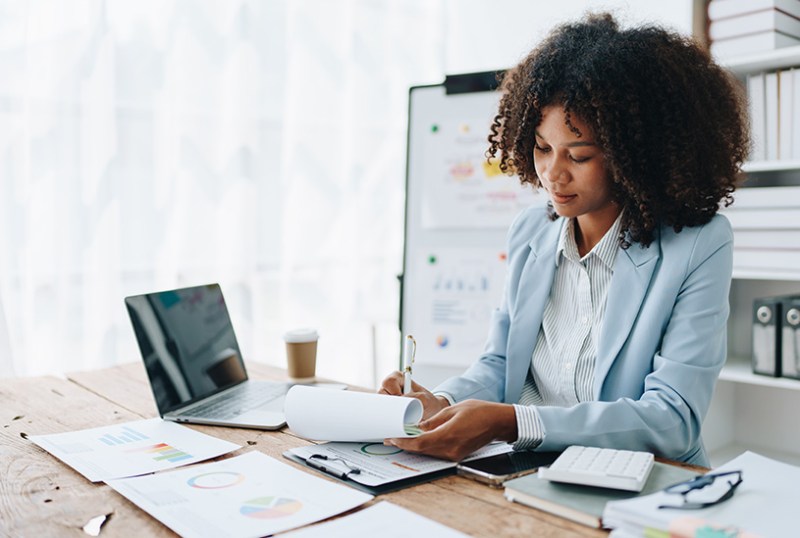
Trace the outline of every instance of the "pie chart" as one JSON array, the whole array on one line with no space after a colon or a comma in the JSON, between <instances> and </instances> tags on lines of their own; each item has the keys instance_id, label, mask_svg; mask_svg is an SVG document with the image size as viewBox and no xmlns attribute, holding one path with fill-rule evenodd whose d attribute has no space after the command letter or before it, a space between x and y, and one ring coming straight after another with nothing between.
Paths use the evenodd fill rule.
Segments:
<instances>
[{"instance_id":1,"label":"pie chart","mask_svg":"<svg viewBox=\"0 0 800 538\"><path fill-rule=\"evenodd\" d=\"M370 443L364 444L361 448L361 452L371 455L378 456L385 456L397 454L402 452L402 450L396 447L390 446L386 446L381 443Z\"/></svg>"},{"instance_id":2,"label":"pie chart","mask_svg":"<svg viewBox=\"0 0 800 538\"><path fill-rule=\"evenodd\" d=\"M299 511L303 506L301 502L297 500L286 498L270 496L265 496L246 501L240 508L240 512L243 516L259 519L272 519L279 518L291 515Z\"/></svg>"},{"instance_id":3,"label":"pie chart","mask_svg":"<svg viewBox=\"0 0 800 538\"><path fill-rule=\"evenodd\" d=\"M230 487L240 483L245 479L244 475L236 472L221 471L217 472L206 473L192 477L186 483L193 488L206 489L217 489Z\"/></svg>"}]
</instances>

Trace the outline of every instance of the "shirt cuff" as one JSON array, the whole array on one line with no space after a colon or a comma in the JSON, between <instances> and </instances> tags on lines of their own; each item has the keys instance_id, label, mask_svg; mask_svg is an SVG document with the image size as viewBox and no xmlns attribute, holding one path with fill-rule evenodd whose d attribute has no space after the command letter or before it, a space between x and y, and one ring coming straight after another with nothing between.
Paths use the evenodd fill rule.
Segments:
<instances>
[{"instance_id":1,"label":"shirt cuff","mask_svg":"<svg viewBox=\"0 0 800 538\"><path fill-rule=\"evenodd\" d=\"M448 393L444 392L435 392L432 394L436 397L443 397L448 401L451 406L455 404L455 400L453 396Z\"/></svg>"},{"instance_id":2,"label":"shirt cuff","mask_svg":"<svg viewBox=\"0 0 800 538\"><path fill-rule=\"evenodd\" d=\"M543 440L544 436L544 428L538 410L536 406L526 406L513 404L515 411L518 435L517 439L513 444L514 450L520 450L533 449L539 446Z\"/></svg>"}]
</instances>

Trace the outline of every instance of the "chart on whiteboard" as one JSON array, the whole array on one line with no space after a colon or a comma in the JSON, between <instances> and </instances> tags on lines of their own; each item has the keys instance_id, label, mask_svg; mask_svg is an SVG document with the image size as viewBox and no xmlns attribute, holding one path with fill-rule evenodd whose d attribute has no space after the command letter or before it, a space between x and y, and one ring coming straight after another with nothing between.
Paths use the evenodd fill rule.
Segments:
<instances>
[{"instance_id":1,"label":"chart on whiteboard","mask_svg":"<svg viewBox=\"0 0 800 538\"><path fill-rule=\"evenodd\" d=\"M497 161L488 162L485 156L491 115L469 119L446 119L431 121L425 136L429 139L422 146L426 169L430 175L423 184L421 224L425 229L448 228L506 228L519 211L537 202L538 198L529 186L521 186L517 177L510 177L502 172Z\"/></svg>"},{"instance_id":2,"label":"chart on whiteboard","mask_svg":"<svg viewBox=\"0 0 800 538\"><path fill-rule=\"evenodd\" d=\"M472 363L482 351L488 332L491 313L500 304L507 257L504 251L485 247L475 248L437 247L421 253L414 261L418 285L409 301L408 332L414 335L417 343L417 360L426 364L449 365L457 366Z\"/></svg>"}]
</instances>

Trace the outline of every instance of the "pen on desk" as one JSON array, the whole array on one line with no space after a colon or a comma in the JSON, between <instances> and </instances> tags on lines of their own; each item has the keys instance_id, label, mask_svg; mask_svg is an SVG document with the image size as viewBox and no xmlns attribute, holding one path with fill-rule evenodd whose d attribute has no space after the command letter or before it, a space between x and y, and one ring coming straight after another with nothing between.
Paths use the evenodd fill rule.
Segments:
<instances>
[{"instance_id":1,"label":"pen on desk","mask_svg":"<svg viewBox=\"0 0 800 538\"><path fill-rule=\"evenodd\" d=\"M309 466L318 470L324 473L329 474L338 478L343 479L348 478L350 471L343 471L326 465L318 462L310 458L305 461Z\"/></svg>"},{"instance_id":2,"label":"pen on desk","mask_svg":"<svg viewBox=\"0 0 800 538\"><path fill-rule=\"evenodd\" d=\"M403 379L404 383L403 390L403 394L407 394L411 392L412 388L411 380L412 370L412 366L415 357L416 343L412 335L407 335L405 340L403 354Z\"/></svg>"},{"instance_id":3,"label":"pen on desk","mask_svg":"<svg viewBox=\"0 0 800 538\"><path fill-rule=\"evenodd\" d=\"M360 474L362 470L345 461L343 458L331 457L321 454L313 454L306 459L307 465L324 473L326 473L341 479L346 479L350 478L350 475ZM348 470L343 470L337 469L329 465L328 466L316 460L331 461L337 461L344 465Z\"/></svg>"}]
</instances>

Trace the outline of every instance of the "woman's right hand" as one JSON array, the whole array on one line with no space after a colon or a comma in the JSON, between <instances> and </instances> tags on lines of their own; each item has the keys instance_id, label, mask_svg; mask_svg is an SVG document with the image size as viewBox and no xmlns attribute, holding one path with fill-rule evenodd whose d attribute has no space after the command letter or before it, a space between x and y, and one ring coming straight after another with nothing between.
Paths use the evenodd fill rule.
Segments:
<instances>
[{"instance_id":1,"label":"woman's right hand","mask_svg":"<svg viewBox=\"0 0 800 538\"><path fill-rule=\"evenodd\" d=\"M403 373L399 371L395 371L389 375L384 379L378 392L380 394L384 394L402 396L417 398L423 405L423 420L426 420L450 405L446 398L436 396L422 386L412 380L412 392L403 395L403 388L404 382Z\"/></svg>"}]
</instances>

